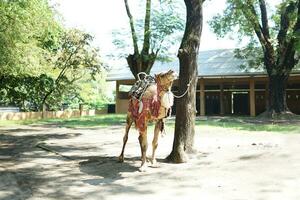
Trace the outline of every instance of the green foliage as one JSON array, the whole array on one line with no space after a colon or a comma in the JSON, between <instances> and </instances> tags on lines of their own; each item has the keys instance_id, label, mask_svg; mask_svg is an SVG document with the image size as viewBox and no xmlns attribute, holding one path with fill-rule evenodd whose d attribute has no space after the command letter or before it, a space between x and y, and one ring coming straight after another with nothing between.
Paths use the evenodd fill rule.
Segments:
<instances>
[{"instance_id":1,"label":"green foliage","mask_svg":"<svg viewBox=\"0 0 300 200\"><path fill-rule=\"evenodd\" d=\"M55 97L56 102L61 96L61 102L65 98L78 103L82 101L82 99L79 94L80 89L76 82L84 78L87 80L95 79L96 75L102 72L102 64L99 57L98 50L92 47L91 44L93 37L90 35L81 31L74 29L72 29L65 32L62 36L59 43L60 45L57 49L53 54L52 62L54 63L54 74L56 74L55 84L53 88L46 93L43 99L42 104L53 105L53 98L51 101L51 96Z\"/></svg>"},{"instance_id":2,"label":"green foliage","mask_svg":"<svg viewBox=\"0 0 300 200\"><path fill-rule=\"evenodd\" d=\"M24 0L5 1L1 0L0 3L0 22L1 26L0 31L0 39L1 43L0 48L0 69L2 74L15 74L13 75L21 74L38 75L45 72L45 65L46 53L45 48L51 49L55 46L54 37L60 32L61 27L55 19L55 13L46 0L30 0L22 1Z\"/></svg>"},{"instance_id":3,"label":"green foliage","mask_svg":"<svg viewBox=\"0 0 300 200\"><path fill-rule=\"evenodd\" d=\"M300 2L296 0L286 0L275 6L271 1L266 2L266 12L267 16L265 21L263 18L263 12L260 7L260 0L249 0L245 1L239 0L227 0L226 3L227 7L222 14L218 14L212 18L209 22L211 28L216 33L218 37L223 37L229 34L234 33L240 41L244 41L247 37L249 41L248 45L244 48L236 51L238 57L249 59L249 67L261 67L264 59L263 53L265 50L268 42L273 49L278 60L284 59L281 49L284 48L289 48L287 44L292 43L293 38L296 39L292 48L299 49L299 34L295 31L297 18L299 17L297 13L296 5ZM257 35L260 30L265 35L261 38ZM279 37L283 36L283 40L279 42ZM286 30L286 34L279 36L283 31L283 34ZM269 26L264 26L266 21Z\"/></svg>"},{"instance_id":4,"label":"green foliage","mask_svg":"<svg viewBox=\"0 0 300 200\"><path fill-rule=\"evenodd\" d=\"M296 48L298 52L299 56L300 54L300 29L295 36L296 38L296 42L297 40L296 44Z\"/></svg>"},{"instance_id":5,"label":"green foliage","mask_svg":"<svg viewBox=\"0 0 300 200\"><path fill-rule=\"evenodd\" d=\"M67 84L67 79L61 82L66 84L61 84L57 85L54 79L42 73L39 77L27 76L4 76L0 78L0 83L1 87L0 92L0 105L9 105L18 106L23 111L35 111L42 110L42 106L45 95L46 95L55 88L52 94L47 99L48 110L61 110L64 104L70 105L75 104L77 109L81 98L75 86L71 84Z\"/></svg>"},{"instance_id":6,"label":"green foliage","mask_svg":"<svg viewBox=\"0 0 300 200\"><path fill-rule=\"evenodd\" d=\"M0 86L1 84L0 93L0 105L10 105L19 106L22 110L26 111L31 110L35 111L39 109L39 105L41 104L43 96L50 90L54 87L54 80L50 77L44 74L43 74L38 77L22 76L4 76L0 77Z\"/></svg>"},{"instance_id":7,"label":"green foliage","mask_svg":"<svg viewBox=\"0 0 300 200\"><path fill-rule=\"evenodd\" d=\"M244 9L243 9L240 1L238 0L227 0L227 6L223 13L224 14L218 14L212 18L213 19L209 21L209 24L213 31L216 33L218 37L223 37L229 33L232 32L236 32L241 41L244 36L253 37L253 30L250 21L246 19L246 18L243 13Z\"/></svg>"},{"instance_id":8,"label":"green foliage","mask_svg":"<svg viewBox=\"0 0 300 200\"><path fill-rule=\"evenodd\" d=\"M235 49L234 54L235 52L235 57L240 58L238 59L248 60L248 63L245 65L240 66L242 70L255 69L258 71L262 69L263 69L264 65L263 64L263 56L262 58L263 53L261 48L257 47L257 45L256 41L253 41L251 39L247 46L241 49Z\"/></svg>"},{"instance_id":9,"label":"green foliage","mask_svg":"<svg viewBox=\"0 0 300 200\"><path fill-rule=\"evenodd\" d=\"M111 92L111 88L110 83L106 82L105 78L106 74L105 73L101 73L96 75L93 80L87 79L89 78L84 78L77 82L78 89L81 99L85 104L88 108L97 109L101 109L107 106L107 104L113 102L113 99L109 98L107 95L108 92Z\"/></svg>"},{"instance_id":10,"label":"green foliage","mask_svg":"<svg viewBox=\"0 0 300 200\"><path fill-rule=\"evenodd\" d=\"M52 54L52 59L48 61L49 66L53 66L50 75L42 74L38 76L24 75L2 75L0 78L0 105L13 105L18 106L25 111L32 110L34 111L42 109L42 105L46 103L48 107L48 110L58 110L62 109L62 104L64 104L78 108L79 103L83 102L84 100L81 96L80 92L84 88L77 84L77 81L84 78L87 83L95 79L96 75L100 73L102 69L100 59L96 50L90 44L92 37L88 34L86 34L77 30L70 30L61 35L61 37L58 41L55 50L51 49L48 55Z\"/></svg>"},{"instance_id":11,"label":"green foliage","mask_svg":"<svg viewBox=\"0 0 300 200\"><path fill-rule=\"evenodd\" d=\"M75 29L67 30L61 24L55 10L49 4L49 0L0 0L0 61L0 105L13 105L18 106L23 110L40 110L45 102L50 110L57 110L62 108L62 104L75 105L74 107L78 108L78 104L84 100L81 96L81 92L82 88L76 83L83 78L88 82L94 80L96 75L103 72L103 68L100 59L98 50L91 45L93 38L91 35Z\"/></svg>"},{"instance_id":12,"label":"green foliage","mask_svg":"<svg viewBox=\"0 0 300 200\"><path fill-rule=\"evenodd\" d=\"M59 82L59 78L66 76L70 82L73 82L80 79L86 75L91 75L94 79L94 76L102 71L102 64L99 56L98 49L94 48L91 44L93 37L88 34L76 29L72 29L66 31L63 35L60 42L61 44L53 57L54 69L60 73L58 77L57 82Z\"/></svg>"},{"instance_id":13,"label":"green foliage","mask_svg":"<svg viewBox=\"0 0 300 200\"><path fill-rule=\"evenodd\" d=\"M184 29L184 19L182 18L182 14L177 11L181 9L176 6L170 3L166 4L167 3L162 3L158 9L153 9L152 21L151 40L152 51L160 50L157 59L161 61L168 61L171 57L170 52L170 48L177 44L181 41L182 36L182 32Z\"/></svg>"}]
</instances>

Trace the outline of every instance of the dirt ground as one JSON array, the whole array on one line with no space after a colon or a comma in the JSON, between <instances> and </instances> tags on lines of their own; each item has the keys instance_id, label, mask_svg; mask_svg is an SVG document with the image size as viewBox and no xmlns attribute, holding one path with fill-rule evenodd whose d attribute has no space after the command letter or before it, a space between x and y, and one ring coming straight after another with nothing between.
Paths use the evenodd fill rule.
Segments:
<instances>
[{"instance_id":1,"label":"dirt ground","mask_svg":"<svg viewBox=\"0 0 300 200\"><path fill-rule=\"evenodd\" d=\"M158 169L149 167L146 172L138 172L140 151L137 138L138 134L135 130L130 131L129 139L125 153L127 159L121 164L116 161L121 149L124 126L115 126L107 128L91 128L77 129L59 128L55 126L20 126L8 128L0 128L0 200L35 200L39 199L52 200L75 200L79 199L92 200L118 200L122 199L139 200L152 200L156 199L165 200L201 199L206 200L300 200L300 194L300 134L273 133L240 131L232 129L205 127L196 130L196 146L199 152L190 158L189 162L184 164L175 164L167 163L163 160L171 150L173 138L173 131L169 128L167 135L160 139L157 154L159 165ZM37 147L37 145L54 151L50 151ZM148 138L153 138L151 132ZM150 156L151 144L148 151Z\"/></svg>"}]
</instances>

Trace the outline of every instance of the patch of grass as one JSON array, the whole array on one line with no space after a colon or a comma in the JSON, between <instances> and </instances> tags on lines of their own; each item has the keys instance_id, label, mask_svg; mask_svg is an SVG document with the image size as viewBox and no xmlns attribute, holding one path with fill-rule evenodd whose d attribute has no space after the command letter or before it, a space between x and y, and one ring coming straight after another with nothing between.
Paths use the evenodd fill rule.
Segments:
<instances>
[{"instance_id":1,"label":"patch of grass","mask_svg":"<svg viewBox=\"0 0 300 200\"><path fill-rule=\"evenodd\" d=\"M78 118L62 119L52 119L44 120L37 123L42 124L55 124L61 127L73 128L78 127L95 127L99 126L100 127L104 127L116 125L121 125L125 123L126 121L126 115L119 115L109 114L107 115L101 115L85 117Z\"/></svg>"},{"instance_id":2,"label":"patch of grass","mask_svg":"<svg viewBox=\"0 0 300 200\"><path fill-rule=\"evenodd\" d=\"M12 126L17 125L21 125L20 121L16 121L4 120L0 120L0 127Z\"/></svg>"},{"instance_id":3,"label":"patch of grass","mask_svg":"<svg viewBox=\"0 0 300 200\"><path fill-rule=\"evenodd\" d=\"M203 126L228 128L237 130L254 131L282 132L280 133L300 133L300 120L296 118L293 122L283 122L273 123L269 121L264 121L258 118L244 117L209 117L204 120L196 119L196 126L200 128ZM53 119L37 120L15 121L0 121L0 127L3 126L29 125L33 124L42 125L54 125L58 127L75 128L100 127L106 127L110 126L119 125L125 126L126 120L126 114L107 114L105 115L100 115L88 117L75 118L65 119ZM167 125L165 126L169 129L173 129L175 124L175 119L173 118L167 120ZM154 123L150 124L150 128L153 128L153 124Z\"/></svg>"},{"instance_id":4,"label":"patch of grass","mask_svg":"<svg viewBox=\"0 0 300 200\"><path fill-rule=\"evenodd\" d=\"M224 118L209 118L206 120L200 120L196 121L196 125L199 126L209 126L216 127L229 128L237 130L254 131L280 132L293 133L300 133L300 121L286 122L277 122L265 121L259 120L255 118L245 117L228 117Z\"/></svg>"},{"instance_id":5,"label":"patch of grass","mask_svg":"<svg viewBox=\"0 0 300 200\"><path fill-rule=\"evenodd\" d=\"M118 114L106 114L108 115L103 115L91 116L74 118L64 119L51 119L33 120L29 120L13 121L9 120L5 121L0 121L0 126L5 126L26 125L30 125L34 124L41 125L56 125L59 127L66 127L70 128L81 127L96 127L98 126L103 127L115 125L120 125L125 123L126 121L126 115Z\"/></svg>"}]
</instances>

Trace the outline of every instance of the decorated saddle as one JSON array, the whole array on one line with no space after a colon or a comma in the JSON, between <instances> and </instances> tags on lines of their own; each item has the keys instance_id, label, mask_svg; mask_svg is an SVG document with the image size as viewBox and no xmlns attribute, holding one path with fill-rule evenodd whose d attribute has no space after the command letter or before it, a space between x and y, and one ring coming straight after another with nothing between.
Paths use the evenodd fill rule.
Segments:
<instances>
[{"instance_id":1,"label":"decorated saddle","mask_svg":"<svg viewBox=\"0 0 300 200\"><path fill-rule=\"evenodd\" d=\"M129 92L129 96L140 100L142 97L145 91L150 85L155 84L155 78L152 76L145 74L144 73L144 77L142 80L138 74L138 79L132 87Z\"/></svg>"},{"instance_id":2,"label":"decorated saddle","mask_svg":"<svg viewBox=\"0 0 300 200\"><path fill-rule=\"evenodd\" d=\"M167 117L171 112L171 108L173 104L174 99L173 94L170 90L165 91L159 80L150 75L144 74L144 78L142 80L138 74L138 80L132 87L129 93L130 100L129 101L129 107L128 111L132 113L131 114L135 122L136 127L139 131L143 132L146 128L146 121L147 119L151 120L160 119Z\"/></svg>"}]
</instances>

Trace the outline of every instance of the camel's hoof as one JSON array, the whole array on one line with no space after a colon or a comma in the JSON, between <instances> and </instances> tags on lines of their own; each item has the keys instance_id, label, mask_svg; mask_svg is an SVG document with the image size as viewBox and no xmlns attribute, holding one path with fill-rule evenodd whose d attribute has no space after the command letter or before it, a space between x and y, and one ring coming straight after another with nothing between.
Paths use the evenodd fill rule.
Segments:
<instances>
[{"instance_id":1,"label":"camel's hoof","mask_svg":"<svg viewBox=\"0 0 300 200\"><path fill-rule=\"evenodd\" d=\"M151 163L151 167L154 168L159 168L160 167L156 160L155 161Z\"/></svg>"},{"instance_id":2,"label":"camel's hoof","mask_svg":"<svg viewBox=\"0 0 300 200\"><path fill-rule=\"evenodd\" d=\"M154 165L157 163L156 159L150 159L151 164Z\"/></svg>"},{"instance_id":3,"label":"camel's hoof","mask_svg":"<svg viewBox=\"0 0 300 200\"><path fill-rule=\"evenodd\" d=\"M144 165L145 166L141 166L139 169L140 172L146 172L147 171L147 167Z\"/></svg>"}]
</instances>

